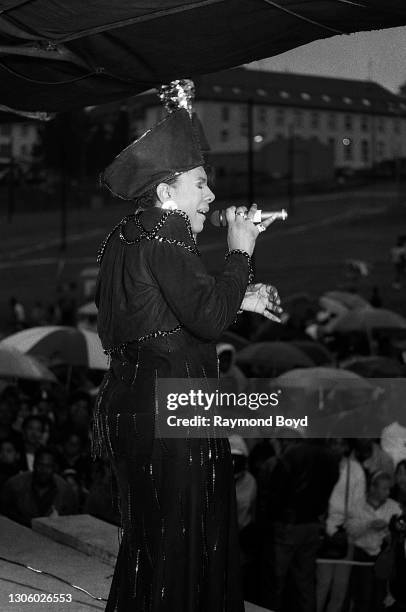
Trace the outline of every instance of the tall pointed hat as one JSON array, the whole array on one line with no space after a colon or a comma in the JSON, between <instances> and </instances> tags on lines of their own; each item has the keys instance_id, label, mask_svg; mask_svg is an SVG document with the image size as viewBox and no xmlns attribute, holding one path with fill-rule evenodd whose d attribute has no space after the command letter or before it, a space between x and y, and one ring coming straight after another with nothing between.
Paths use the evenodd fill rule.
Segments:
<instances>
[{"instance_id":1,"label":"tall pointed hat","mask_svg":"<svg viewBox=\"0 0 406 612\"><path fill-rule=\"evenodd\" d=\"M186 109L180 109L171 113L163 120L132 143L117 156L101 176L101 182L115 195L126 200L131 200L142 194L155 185L179 173L185 172L205 163L200 142L194 125Z\"/></svg>"}]
</instances>

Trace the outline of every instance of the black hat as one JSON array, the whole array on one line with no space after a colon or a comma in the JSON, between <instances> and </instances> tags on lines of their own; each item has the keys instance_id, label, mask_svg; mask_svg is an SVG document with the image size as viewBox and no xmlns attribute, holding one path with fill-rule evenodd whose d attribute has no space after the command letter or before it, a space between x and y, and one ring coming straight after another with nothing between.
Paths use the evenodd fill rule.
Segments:
<instances>
[{"instance_id":1,"label":"black hat","mask_svg":"<svg viewBox=\"0 0 406 612\"><path fill-rule=\"evenodd\" d=\"M184 108L172 113L124 149L105 170L101 177L101 182L106 185L113 194L123 199L130 200L144 193L153 186L178 173L185 172L199 166L205 165L202 150L196 130L188 113Z\"/></svg>"}]
</instances>

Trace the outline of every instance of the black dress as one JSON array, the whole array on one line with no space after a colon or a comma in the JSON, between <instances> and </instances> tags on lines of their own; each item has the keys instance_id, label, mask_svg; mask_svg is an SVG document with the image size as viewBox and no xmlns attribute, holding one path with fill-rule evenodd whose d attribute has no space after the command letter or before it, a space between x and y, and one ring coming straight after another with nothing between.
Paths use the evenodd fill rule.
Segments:
<instances>
[{"instance_id":1,"label":"black dress","mask_svg":"<svg viewBox=\"0 0 406 612\"><path fill-rule=\"evenodd\" d=\"M126 218L112 232L101 253L102 259L96 294L99 333L104 347L111 355L111 367L103 382L96 406L94 425L94 442L99 451L106 450L112 463L118 486L123 533L106 611L114 612L244 612L241 588L234 484L229 442L223 438L173 439L154 437L157 378L218 378L215 341L233 321L244 296L250 273L248 257L234 252L226 261L223 274L216 279L207 274L200 259L187 216L183 212L153 208Z\"/></svg>"}]
</instances>

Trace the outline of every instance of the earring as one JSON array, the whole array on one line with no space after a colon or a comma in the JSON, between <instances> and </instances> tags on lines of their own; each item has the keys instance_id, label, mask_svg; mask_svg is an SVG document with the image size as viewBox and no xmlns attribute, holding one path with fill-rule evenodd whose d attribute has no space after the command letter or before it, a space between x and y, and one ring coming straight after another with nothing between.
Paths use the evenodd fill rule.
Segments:
<instances>
[{"instance_id":1,"label":"earring","mask_svg":"<svg viewBox=\"0 0 406 612\"><path fill-rule=\"evenodd\" d=\"M169 199L162 204L161 208L163 209L170 210L174 210L178 208L177 205L175 201L171 199Z\"/></svg>"}]
</instances>

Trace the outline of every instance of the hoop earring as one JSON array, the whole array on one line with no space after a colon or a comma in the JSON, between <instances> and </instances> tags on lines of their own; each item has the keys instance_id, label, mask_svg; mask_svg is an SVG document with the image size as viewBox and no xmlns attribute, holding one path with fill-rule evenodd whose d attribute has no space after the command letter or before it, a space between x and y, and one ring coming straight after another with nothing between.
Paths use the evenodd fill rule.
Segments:
<instances>
[{"instance_id":1,"label":"hoop earring","mask_svg":"<svg viewBox=\"0 0 406 612\"><path fill-rule=\"evenodd\" d=\"M169 199L162 204L161 208L163 209L170 210L174 210L178 208L177 205L175 201L171 199Z\"/></svg>"}]
</instances>

